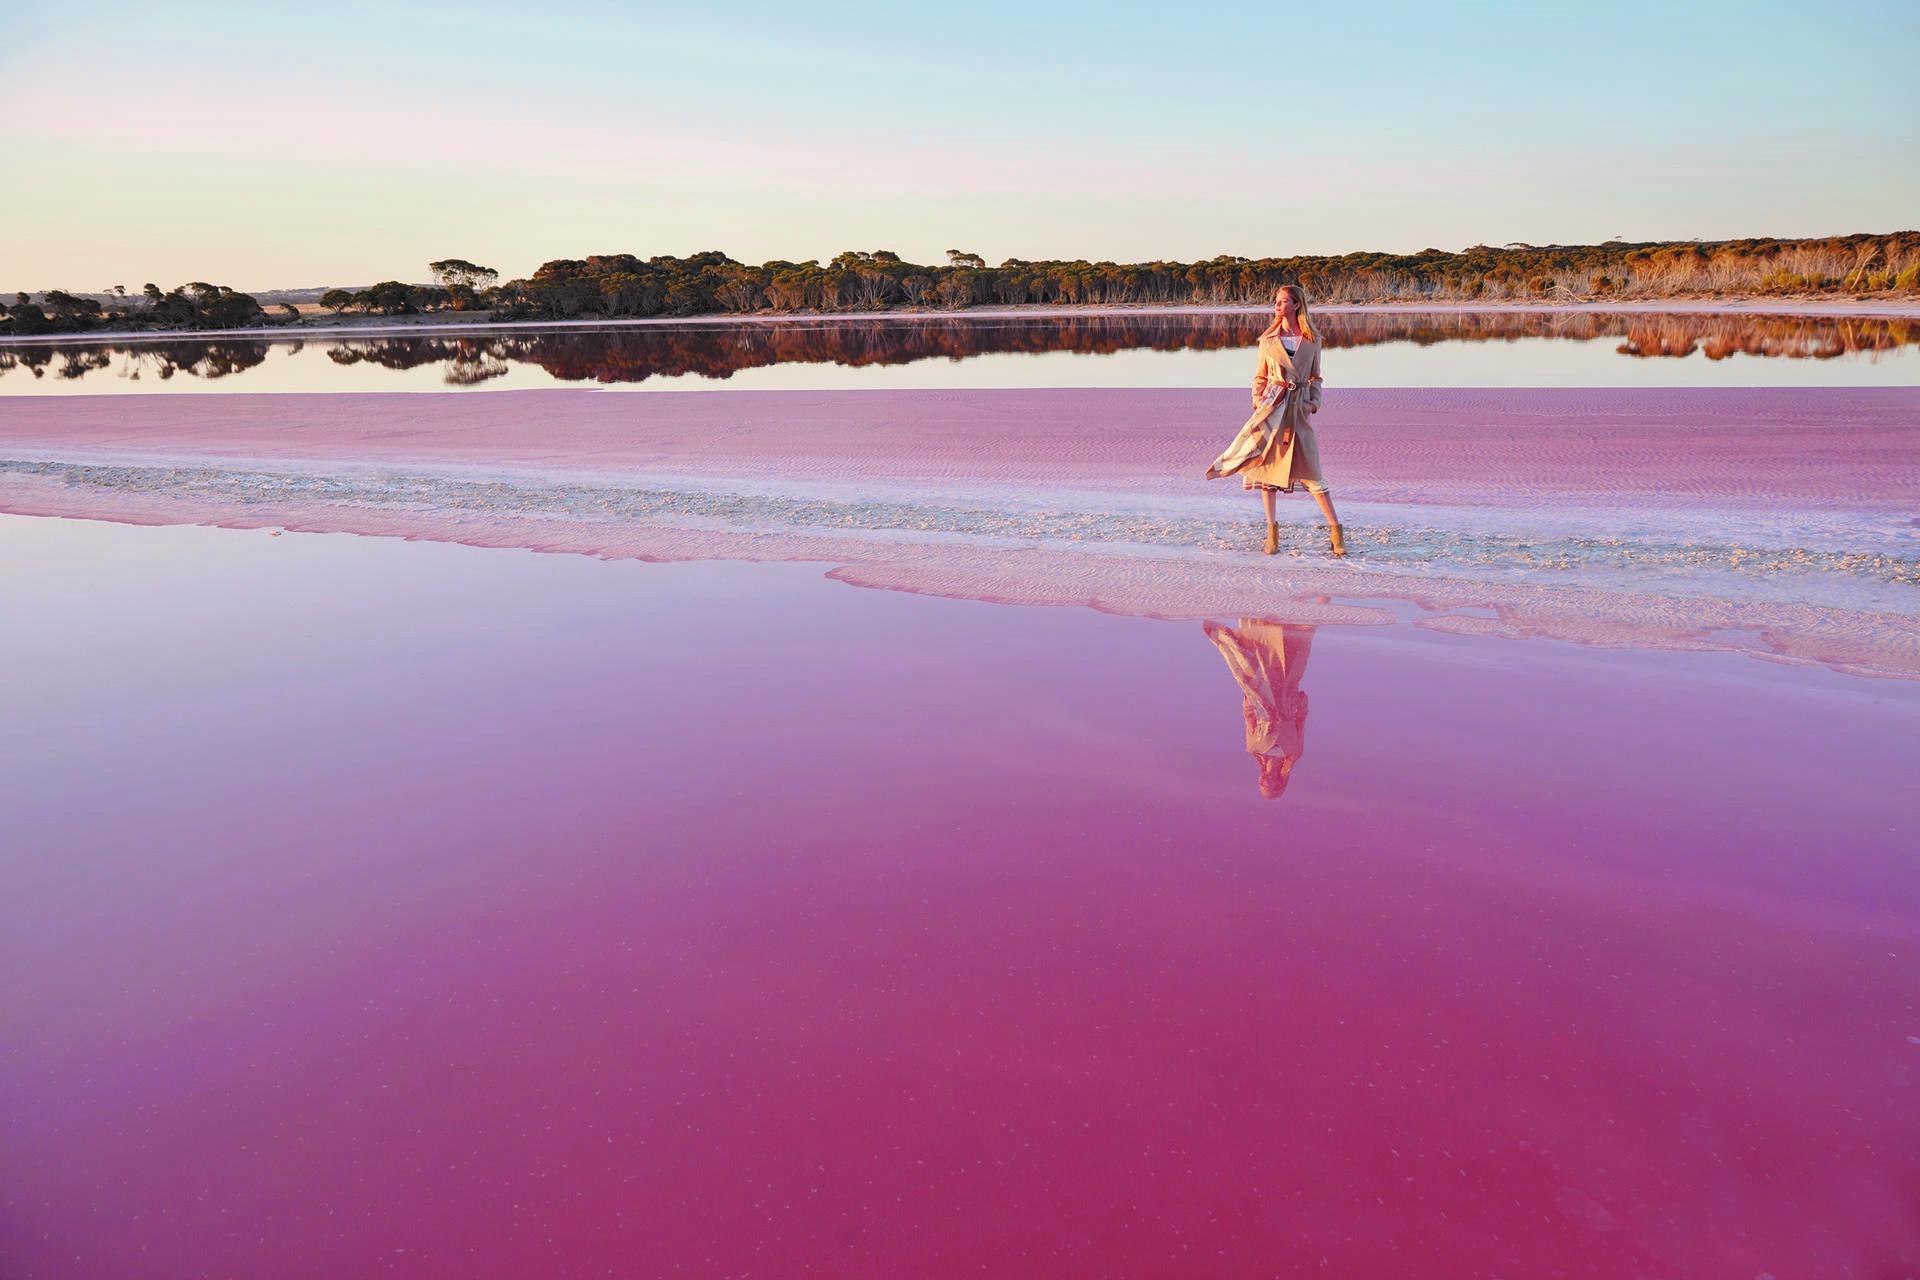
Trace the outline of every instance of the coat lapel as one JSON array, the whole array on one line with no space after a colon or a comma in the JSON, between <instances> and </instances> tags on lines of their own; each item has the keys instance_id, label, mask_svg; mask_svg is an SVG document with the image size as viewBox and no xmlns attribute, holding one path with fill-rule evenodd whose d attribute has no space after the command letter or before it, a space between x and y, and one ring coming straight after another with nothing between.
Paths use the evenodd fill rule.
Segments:
<instances>
[{"instance_id":1,"label":"coat lapel","mask_svg":"<svg viewBox=\"0 0 1920 1280\"><path fill-rule=\"evenodd\" d=\"M1268 340L1273 343L1275 354L1290 381L1299 381L1295 376L1296 363L1302 355L1308 356L1307 367L1311 367L1309 347L1317 345L1313 340L1302 336L1296 353L1289 355L1278 336Z\"/></svg>"},{"instance_id":2,"label":"coat lapel","mask_svg":"<svg viewBox=\"0 0 1920 1280\"><path fill-rule=\"evenodd\" d=\"M1309 357L1306 361L1307 367L1311 367L1310 353L1309 348L1314 345L1313 340L1302 336L1298 345L1298 350L1290 356L1286 351L1284 345L1277 337L1273 340L1277 349L1277 353L1286 370L1289 380L1298 381L1295 376L1296 364L1303 357Z\"/></svg>"}]
</instances>

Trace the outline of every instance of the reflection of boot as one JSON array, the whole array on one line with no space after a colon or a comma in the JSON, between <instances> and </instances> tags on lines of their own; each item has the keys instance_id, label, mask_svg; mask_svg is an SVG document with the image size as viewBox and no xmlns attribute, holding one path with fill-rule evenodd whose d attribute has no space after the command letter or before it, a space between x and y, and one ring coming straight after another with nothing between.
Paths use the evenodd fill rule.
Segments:
<instances>
[{"instance_id":1,"label":"reflection of boot","mask_svg":"<svg viewBox=\"0 0 1920 1280\"><path fill-rule=\"evenodd\" d=\"M1268 522L1264 550L1266 555L1276 555L1278 543L1278 535L1277 524L1273 522Z\"/></svg>"},{"instance_id":2,"label":"reflection of boot","mask_svg":"<svg viewBox=\"0 0 1920 1280\"><path fill-rule=\"evenodd\" d=\"M1343 535L1343 526L1337 522L1329 525L1332 554L1338 557L1344 557L1346 553Z\"/></svg>"}]
</instances>

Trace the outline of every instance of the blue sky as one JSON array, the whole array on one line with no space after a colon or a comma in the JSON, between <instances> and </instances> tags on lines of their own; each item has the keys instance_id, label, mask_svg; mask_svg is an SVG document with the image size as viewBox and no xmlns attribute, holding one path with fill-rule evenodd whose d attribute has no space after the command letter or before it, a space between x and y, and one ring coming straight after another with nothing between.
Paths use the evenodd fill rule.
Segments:
<instances>
[{"instance_id":1,"label":"blue sky","mask_svg":"<svg viewBox=\"0 0 1920 1280\"><path fill-rule=\"evenodd\" d=\"M722 249L744 259L828 257L844 248L887 248L924 260L958 246L987 256L1136 258L1457 247L1484 242L1839 234L1920 224L1920 98L1909 70L1920 50L1920 5L1393 4L1231 5L985 3L941 9L855 4L680 6L584 3L95 4L82 12L32 1L0 17L0 108L14 125L0 141L0 287L83 287L206 278L249 288L422 276L425 260L455 253L520 275L548 257Z\"/></svg>"}]
</instances>

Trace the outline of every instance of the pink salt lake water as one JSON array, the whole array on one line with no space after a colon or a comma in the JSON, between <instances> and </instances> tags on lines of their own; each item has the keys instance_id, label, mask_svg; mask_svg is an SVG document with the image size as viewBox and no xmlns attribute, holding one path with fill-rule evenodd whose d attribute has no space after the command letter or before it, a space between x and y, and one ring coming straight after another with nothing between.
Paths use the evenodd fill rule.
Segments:
<instances>
[{"instance_id":1,"label":"pink salt lake water","mask_svg":"<svg viewBox=\"0 0 1920 1280\"><path fill-rule=\"evenodd\" d=\"M1915 1266L1919 1177L1913 773L1920 687L1711 654L1665 654L1344 626L1305 631L1303 749L1283 796L1264 800L1244 738L1242 692L1200 625L856 590L807 565L638 563L377 539L7 518L4 820L8 1013L0 1076L0 1256L8 1277L702 1275L1889 1276Z\"/></svg>"},{"instance_id":2,"label":"pink salt lake water","mask_svg":"<svg viewBox=\"0 0 1920 1280\"><path fill-rule=\"evenodd\" d=\"M1305 523L1267 560L1243 494L1196 478L1243 391L1158 389L11 397L0 415L0 975L0 1277L695 1276L1889 1277L1920 1270L1920 1034L1914 774L1920 743L1920 391L1807 381L1775 388L1332 390L1318 424L1357 550L1336 566Z\"/></svg>"}]
</instances>

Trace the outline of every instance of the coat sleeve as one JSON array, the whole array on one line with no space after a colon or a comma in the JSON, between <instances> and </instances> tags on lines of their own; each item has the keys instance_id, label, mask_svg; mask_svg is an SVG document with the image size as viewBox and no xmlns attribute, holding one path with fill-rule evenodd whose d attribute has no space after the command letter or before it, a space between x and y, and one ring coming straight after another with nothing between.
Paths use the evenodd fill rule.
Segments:
<instances>
[{"instance_id":1,"label":"coat sleeve","mask_svg":"<svg viewBox=\"0 0 1920 1280\"><path fill-rule=\"evenodd\" d=\"M1307 384L1307 406L1310 413L1317 413L1322 401L1321 364L1321 345L1316 341L1313 360Z\"/></svg>"},{"instance_id":2,"label":"coat sleeve","mask_svg":"<svg viewBox=\"0 0 1920 1280\"><path fill-rule=\"evenodd\" d=\"M1259 350L1257 354L1257 363L1251 386L1252 400L1257 404L1266 391L1269 379L1267 370L1268 364L1264 350Z\"/></svg>"}]
</instances>

